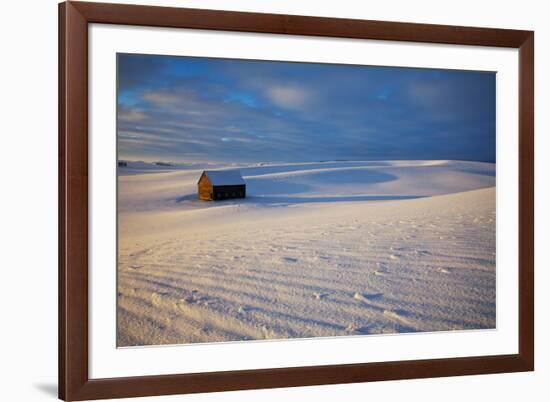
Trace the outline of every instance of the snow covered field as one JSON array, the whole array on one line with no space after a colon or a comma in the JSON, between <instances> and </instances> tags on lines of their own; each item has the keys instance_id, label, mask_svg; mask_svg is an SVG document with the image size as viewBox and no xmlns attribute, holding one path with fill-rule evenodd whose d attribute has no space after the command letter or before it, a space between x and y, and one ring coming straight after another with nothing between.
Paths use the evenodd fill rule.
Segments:
<instances>
[{"instance_id":1,"label":"snow covered field","mask_svg":"<svg viewBox=\"0 0 550 402\"><path fill-rule=\"evenodd\" d=\"M495 165L491 163L451 161L368 161L238 166L247 184L247 198L212 202L198 200L196 184L202 170L223 167L197 165L165 167L130 162L127 167L119 168L119 187L118 346L125 346L349 335L495 328Z\"/></svg>"}]
</instances>

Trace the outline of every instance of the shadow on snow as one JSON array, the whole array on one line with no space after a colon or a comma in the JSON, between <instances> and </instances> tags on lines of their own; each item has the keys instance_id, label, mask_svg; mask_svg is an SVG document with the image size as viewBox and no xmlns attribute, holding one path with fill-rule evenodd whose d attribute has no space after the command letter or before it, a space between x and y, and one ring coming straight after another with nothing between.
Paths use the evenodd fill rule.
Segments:
<instances>
[{"instance_id":1,"label":"shadow on snow","mask_svg":"<svg viewBox=\"0 0 550 402\"><path fill-rule=\"evenodd\" d=\"M303 197L282 195L276 196L266 195L268 196L250 195L243 199L233 199L213 201L203 201L198 199L196 194L188 194L177 198L175 202L179 203L186 202L197 208L204 208L220 206L235 205L273 206L285 206L309 203L346 202L369 201L379 201L402 200L421 198L425 196L413 195L352 195L346 196L342 195L328 196L311 196Z\"/></svg>"}]
</instances>

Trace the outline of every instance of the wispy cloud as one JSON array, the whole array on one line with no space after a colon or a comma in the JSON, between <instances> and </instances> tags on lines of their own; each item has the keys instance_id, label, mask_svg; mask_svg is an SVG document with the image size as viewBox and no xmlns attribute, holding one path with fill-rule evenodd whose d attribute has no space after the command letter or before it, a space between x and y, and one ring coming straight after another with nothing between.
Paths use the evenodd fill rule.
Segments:
<instances>
[{"instance_id":1,"label":"wispy cloud","mask_svg":"<svg viewBox=\"0 0 550 402\"><path fill-rule=\"evenodd\" d=\"M175 94L167 92L147 92L142 95L142 99L147 102L157 105L161 106L178 103L182 99Z\"/></svg>"},{"instance_id":2,"label":"wispy cloud","mask_svg":"<svg viewBox=\"0 0 550 402\"><path fill-rule=\"evenodd\" d=\"M126 122L136 123L145 121L147 118L147 114L142 111L138 109L130 108L121 108L121 110L119 110L118 117L119 121Z\"/></svg>"},{"instance_id":3,"label":"wispy cloud","mask_svg":"<svg viewBox=\"0 0 550 402\"><path fill-rule=\"evenodd\" d=\"M304 107L308 101L309 97L308 91L302 88L295 87L291 86L275 86L268 88L266 92L269 99L277 106L288 109L300 109Z\"/></svg>"}]
</instances>

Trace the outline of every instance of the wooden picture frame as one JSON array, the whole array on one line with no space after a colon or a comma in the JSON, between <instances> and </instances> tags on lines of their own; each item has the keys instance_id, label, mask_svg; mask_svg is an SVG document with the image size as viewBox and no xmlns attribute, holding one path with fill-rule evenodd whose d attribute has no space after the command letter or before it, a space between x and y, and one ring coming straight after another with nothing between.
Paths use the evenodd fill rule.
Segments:
<instances>
[{"instance_id":1,"label":"wooden picture frame","mask_svg":"<svg viewBox=\"0 0 550 402\"><path fill-rule=\"evenodd\" d=\"M326 18L144 6L74 2L66 2L59 5L59 398L66 400L80 400L283 387L510 372L532 371L534 367L534 68L534 32L526 31ZM511 355L485 356L390 362L317 366L119 378L90 379L88 371L88 139L88 26L92 23L198 29L381 40L519 48L519 269L519 353Z\"/></svg>"}]
</instances>

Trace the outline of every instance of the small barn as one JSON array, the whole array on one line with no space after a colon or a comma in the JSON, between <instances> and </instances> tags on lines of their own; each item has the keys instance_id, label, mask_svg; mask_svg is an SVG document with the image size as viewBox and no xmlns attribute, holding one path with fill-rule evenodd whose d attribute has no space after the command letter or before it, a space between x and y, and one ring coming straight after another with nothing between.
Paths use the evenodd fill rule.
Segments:
<instances>
[{"instance_id":1,"label":"small barn","mask_svg":"<svg viewBox=\"0 0 550 402\"><path fill-rule=\"evenodd\" d=\"M200 200L220 200L236 198L246 198L246 185L244 180L241 175L239 170L223 170L213 171L203 171L198 182L198 195Z\"/></svg>"}]
</instances>

